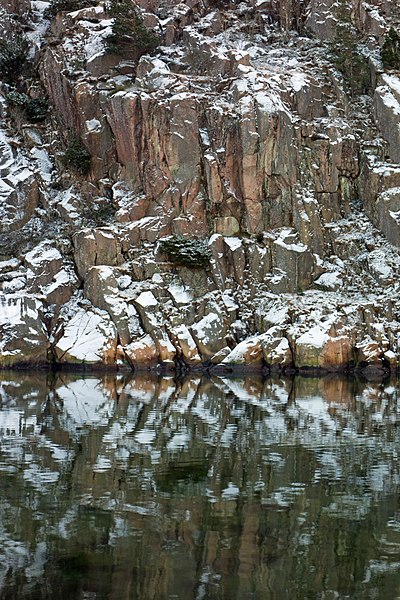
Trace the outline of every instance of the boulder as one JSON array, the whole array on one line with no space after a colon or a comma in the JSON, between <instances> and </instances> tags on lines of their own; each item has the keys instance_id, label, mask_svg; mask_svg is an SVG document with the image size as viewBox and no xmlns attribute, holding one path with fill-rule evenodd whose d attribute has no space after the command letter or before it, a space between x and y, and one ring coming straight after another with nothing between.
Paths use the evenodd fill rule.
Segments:
<instances>
[{"instance_id":1,"label":"boulder","mask_svg":"<svg viewBox=\"0 0 400 600\"><path fill-rule=\"evenodd\" d=\"M163 366L169 367L173 367L175 364L175 359L177 352L176 348L169 338L167 331L164 328L157 332L155 339L155 343L160 361Z\"/></svg>"},{"instance_id":2,"label":"boulder","mask_svg":"<svg viewBox=\"0 0 400 600\"><path fill-rule=\"evenodd\" d=\"M266 332L276 326L281 326L281 328L288 325L290 321L289 304L284 298L274 295L268 295L259 306L256 311L255 317L257 326L261 332Z\"/></svg>"},{"instance_id":3,"label":"boulder","mask_svg":"<svg viewBox=\"0 0 400 600\"><path fill-rule=\"evenodd\" d=\"M400 364L400 358L399 354L397 354L392 350L387 350L383 355L384 360L389 366L391 370L391 371L395 372L398 368Z\"/></svg>"},{"instance_id":4,"label":"boulder","mask_svg":"<svg viewBox=\"0 0 400 600\"><path fill-rule=\"evenodd\" d=\"M287 282L287 292L294 292L308 288L313 279L313 275L315 259L310 250L303 244L298 241L298 237L296 233L287 229L281 231L279 236L273 246L273 261L274 267L286 274Z\"/></svg>"},{"instance_id":5,"label":"boulder","mask_svg":"<svg viewBox=\"0 0 400 600\"><path fill-rule=\"evenodd\" d=\"M122 246L125 251L133 247L140 247L141 242L146 241L154 244L160 237L167 235L170 231L166 217L151 216L147 216L134 221L126 226L122 240Z\"/></svg>"},{"instance_id":6,"label":"boulder","mask_svg":"<svg viewBox=\"0 0 400 600\"><path fill-rule=\"evenodd\" d=\"M115 266L122 264L123 260L121 253L121 247L119 242L116 237L115 232L110 228L99 228L95 229L85 229L78 232L73 236L74 252L74 258L79 275L83 280L92 266L102 265Z\"/></svg>"},{"instance_id":7,"label":"boulder","mask_svg":"<svg viewBox=\"0 0 400 600\"><path fill-rule=\"evenodd\" d=\"M190 330L203 359L206 360L217 353L226 345L225 340L228 330L225 320L220 313L211 312L204 317L198 322L193 325Z\"/></svg>"},{"instance_id":8,"label":"boulder","mask_svg":"<svg viewBox=\"0 0 400 600\"><path fill-rule=\"evenodd\" d=\"M139 314L144 331L150 334L162 327L163 320L160 308L160 304L151 291L144 291L134 300L134 304Z\"/></svg>"},{"instance_id":9,"label":"boulder","mask_svg":"<svg viewBox=\"0 0 400 600\"><path fill-rule=\"evenodd\" d=\"M177 350L177 357L182 358L185 363L186 364L193 367L201 365L201 359L195 342L188 328L185 325L181 325L173 328L168 332L170 337Z\"/></svg>"},{"instance_id":10,"label":"boulder","mask_svg":"<svg viewBox=\"0 0 400 600\"><path fill-rule=\"evenodd\" d=\"M10 367L27 364L34 366L48 363L48 356L49 342L47 333L41 318L44 308L41 300L33 295L23 294L0 294L0 367Z\"/></svg>"},{"instance_id":11,"label":"boulder","mask_svg":"<svg viewBox=\"0 0 400 600\"><path fill-rule=\"evenodd\" d=\"M120 274L116 268L105 266L97 266L89 269L84 284L84 292L85 296L94 306L107 311L116 326L121 344L126 345L130 343L131 339L131 319L138 315L133 306L129 305L124 299L119 296L117 278Z\"/></svg>"},{"instance_id":12,"label":"boulder","mask_svg":"<svg viewBox=\"0 0 400 600\"><path fill-rule=\"evenodd\" d=\"M141 338L133 342L124 348L125 355L130 365L135 369L145 369L156 366L158 361L158 356L159 356L156 344L151 336L147 334Z\"/></svg>"},{"instance_id":13,"label":"boulder","mask_svg":"<svg viewBox=\"0 0 400 600\"><path fill-rule=\"evenodd\" d=\"M263 349L260 336L254 336L239 343L230 353L226 358L224 358L220 364L224 366L236 366L261 367L263 363Z\"/></svg>"},{"instance_id":14,"label":"boulder","mask_svg":"<svg viewBox=\"0 0 400 600\"><path fill-rule=\"evenodd\" d=\"M168 291L173 301L174 305L178 308L185 307L193 301L193 297L190 291L184 286L180 285L176 283L171 283L168 287Z\"/></svg>"},{"instance_id":15,"label":"boulder","mask_svg":"<svg viewBox=\"0 0 400 600\"><path fill-rule=\"evenodd\" d=\"M354 359L353 354L353 344L351 338L347 335L330 335L329 331L330 327L325 324L322 324L312 327L294 340L294 360L296 368L321 368L329 370L343 370L349 368L352 364Z\"/></svg>"},{"instance_id":16,"label":"boulder","mask_svg":"<svg viewBox=\"0 0 400 600\"><path fill-rule=\"evenodd\" d=\"M245 246L242 240L237 237L224 237L224 252L230 266L230 270L236 282L241 285L244 281L244 273L246 262Z\"/></svg>"},{"instance_id":17,"label":"boulder","mask_svg":"<svg viewBox=\"0 0 400 600\"><path fill-rule=\"evenodd\" d=\"M224 217L216 217L214 221L214 226L215 232L227 237L232 237L237 235L240 231L240 226L237 219L232 216L228 216Z\"/></svg>"},{"instance_id":18,"label":"boulder","mask_svg":"<svg viewBox=\"0 0 400 600\"><path fill-rule=\"evenodd\" d=\"M367 336L362 341L357 343L355 350L357 366L374 366L380 369L383 365L384 354L382 349L379 343Z\"/></svg>"},{"instance_id":19,"label":"boulder","mask_svg":"<svg viewBox=\"0 0 400 600\"><path fill-rule=\"evenodd\" d=\"M231 348L229 346L225 346L218 352L213 356L212 356L210 360L211 364L216 365L220 364L230 353L231 352Z\"/></svg>"},{"instance_id":20,"label":"boulder","mask_svg":"<svg viewBox=\"0 0 400 600\"><path fill-rule=\"evenodd\" d=\"M115 365L117 346L117 330L109 315L104 311L98 309L85 307L79 308L75 314L61 329L57 336L58 340L54 346L56 361L61 364L67 363L95 367L111 367Z\"/></svg>"},{"instance_id":21,"label":"boulder","mask_svg":"<svg viewBox=\"0 0 400 600\"><path fill-rule=\"evenodd\" d=\"M38 179L21 151L16 149L15 146L3 130L0 130L0 215L1 219L0 228L0 233L7 233L15 231L25 225L33 215L39 203L40 197L40 193Z\"/></svg>"},{"instance_id":22,"label":"boulder","mask_svg":"<svg viewBox=\"0 0 400 600\"><path fill-rule=\"evenodd\" d=\"M72 265L67 263L58 249L49 241L44 241L39 244L31 251L26 254L24 260L27 267L27 288L32 293L39 293L45 297L48 304L53 304L59 308L69 301L78 286L78 280L73 270Z\"/></svg>"},{"instance_id":23,"label":"boulder","mask_svg":"<svg viewBox=\"0 0 400 600\"><path fill-rule=\"evenodd\" d=\"M273 369L284 369L293 366L293 358L288 339L282 335L282 330L276 327L272 327L264 334L260 337L264 360L267 366Z\"/></svg>"}]
</instances>

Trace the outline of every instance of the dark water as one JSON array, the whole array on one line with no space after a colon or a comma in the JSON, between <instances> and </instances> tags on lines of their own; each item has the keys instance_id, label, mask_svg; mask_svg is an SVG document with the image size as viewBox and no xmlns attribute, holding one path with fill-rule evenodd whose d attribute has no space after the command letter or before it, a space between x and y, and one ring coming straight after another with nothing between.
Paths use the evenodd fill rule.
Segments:
<instances>
[{"instance_id":1,"label":"dark water","mask_svg":"<svg viewBox=\"0 0 400 600\"><path fill-rule=\"evenodd\" d=\"M337 378L281 380L194 378L175 384L173 378L124 378L6 374L0 376L0 599L228 599L293 600L316 599L400 599L400 479L399 472L400 428L399 384L391 382L368 383Z\"/></svg>"}]
</instances>

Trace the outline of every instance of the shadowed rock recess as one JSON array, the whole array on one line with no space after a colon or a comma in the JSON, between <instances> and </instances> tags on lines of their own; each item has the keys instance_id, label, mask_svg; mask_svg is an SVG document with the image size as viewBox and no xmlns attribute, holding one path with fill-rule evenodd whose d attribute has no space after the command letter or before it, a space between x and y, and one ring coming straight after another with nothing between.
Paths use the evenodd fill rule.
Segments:
<instances>
[{"instance_id":1,"label":"shadowed rock recess","mask_svg":"<svg viewBox=\"0 0 400 600\"><path fill-rule=\"evenodd\" d=\"M243 0L138 0L92 4L86 0L10 1L1 3L0 92L0 367L47 365L147 369L212 369L228 371L243 368L282 370L304 369L397 371L400 357L400 78L399 3L394 0Z\"/></svg>"}]
</instances>

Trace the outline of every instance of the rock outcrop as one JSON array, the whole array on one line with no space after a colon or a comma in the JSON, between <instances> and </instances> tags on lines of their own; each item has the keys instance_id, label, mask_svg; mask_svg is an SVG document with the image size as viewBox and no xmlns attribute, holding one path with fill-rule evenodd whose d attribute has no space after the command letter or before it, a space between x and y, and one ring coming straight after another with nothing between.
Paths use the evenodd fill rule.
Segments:
<instances>
[{"instance_id":1,"label":"rock outcrop","mask_svg":"<svg viewBox=\"0 0 400 600\"><path fill-rule=\"evenodd\" d=\"M0 281L3 311L1 326L0 365L49 364L120 368L209 369L303 369L396 371L400 358L400 73L383 66L380 51L390 27L399 27L400 9L381 2L352 0L351 6L329 0L318 1L170 2L137 0L134 4L145 25L158 35L160 44L151 55L137 49L129 57L108 52L105 41L112 31L113 19L106 2L47 17L46 3L31 3L31 9L20 11L19 23L31 31L26 38L34 61L23 77L5 78L1 88L0 191L2 202ZM29 115L9 100L13 89L33 100L46 96L50 107L47 119L29 123ZM4 23L13 22L14 2L3 7ZM168 240L180 241L174 254L168 251Z\"/></svg>"}]
</instances>

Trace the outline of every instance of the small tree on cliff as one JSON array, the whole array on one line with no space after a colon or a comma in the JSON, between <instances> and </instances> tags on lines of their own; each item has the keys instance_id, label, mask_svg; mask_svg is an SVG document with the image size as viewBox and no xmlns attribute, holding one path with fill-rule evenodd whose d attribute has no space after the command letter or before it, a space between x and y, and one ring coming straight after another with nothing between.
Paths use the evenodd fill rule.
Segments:
<instances>
[{"instance_id":1,"label":"small tree on cliff","mask_svg":"<svg viewBox=\"0 0 400 600\"><path fill-rule=\"evenodd\" d=\"M90 6L95 3L90 0L51 0L49 5L44 12L44 16L47 18L51 18L59 13L64 12L71 12L79 10Z\"/></svg>"},{"instance_id":2,"label":"small tree on cliff","mask_svg":"<svg viewBox=\"0 0 400 600\"><path fill-rule=\"evenodd\" d=\"M331 44L333 52L332 59L337 68L342 74L350 92L351 96L367 93L370 85L368 65L359 42L357 30L352 21L351 5L345 0L340 0L336 14L337 21L336 34Z\"/></svg>"},{"instance_id":3,"label":"small tree on cliff","mask_svg":"<svg viewBox=\"0 0 400 600\"><path fill-rule=\"evenodd\" d=\"M215 8L213 7L220 8L224 8L231 4L231 0L209 0L209 4L211 8Z\"/></svg>"},{"instance_id":4,"label":"small tree on cliff","mask_svg":"<svg viewBox=\"0 0 400 600\"><path fill-rule=\"evenodd\" d=\"M381 54L383 65L385 69L400 69L400 37L394 29L391 28L386 36L382 47Z\"/></svg>"},{"instance_id":5,"label":"small tree on cliff","mask_svg":"<svg viewBox=\"0 0 400 600\"><path fill-rule=\"evenodd\" d=\"M82 176L86 176L90 172L91 164L91 156L89 152L82 142L82 141L76 134L72 134L69 144L62 158L63 165Z\"/></svg>"},{"instance_id":6,"label":"small tree on cliff","mask_svg":"<svg viewBox=\"0 0 400 600\"><path fill-rule=\"evenodd\" d=\"M106 48L108 52L120 55L127 58L139 59L143 54L153 52L159 44L159 37L152 31L147 29L137 9L130 0L111 0L109 7L109 13L113 17L112 32L105 40Z\"/></svg>"},{"instance_id":7,"label":"small tree on cliff","mask_svg":"<svg viewBox=\"0 0 400 600\"><path fill-rule=\"evenodd\" d=\"M9 83L10 82L18 78L26 65L27 60L28 42L19 34L13 33L3 37L0 41L0 78Z\"/></svg>"}]
</instances>

